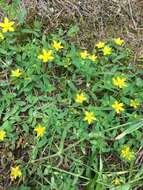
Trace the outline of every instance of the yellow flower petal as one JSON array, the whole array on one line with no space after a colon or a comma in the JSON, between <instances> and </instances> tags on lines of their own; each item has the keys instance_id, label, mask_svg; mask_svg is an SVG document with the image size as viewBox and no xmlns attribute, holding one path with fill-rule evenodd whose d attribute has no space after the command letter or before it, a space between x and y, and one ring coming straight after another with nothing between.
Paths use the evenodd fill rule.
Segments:
<instances>
[{"instance_id":1,"label":"yellow flower petal","mask_svg":"<svg viewBox=\"0 0 143 190\"><path fill-rule=\"evenodd\" d=\"M91 61L95 62L97 60L97 56L93 55L89 55L89 57L88 57Z\"/></svg>"},{"instance_id":2,"label":"yellow flower petal","mask_svg":"<svg viewBox=\"0 0 143 190\"><path fill-rule=\"evenodd\" d=\"M110 47L106 46L103 48L103 54L104 56L109 55L112 53L112 49Z\"/></svg>"},{"instance_id":3,"label":"yellow flower petal","mask_svg":"<svg viewBox=\"0 0 143 190\"><path fill-rule=\"evenodd\" d=\"M121 179L117 177L111 182L115 185L120 185L122 181L123 180L119 180Z\"/></svg>"},{"instance_id":4,"label":"yellow flower petal","mask_svg":"<svg viewBox=\"0 0 143 190\"><path fill-rule=\"evenodd\" d=\"M58 51L64 47L61 45L61 42L58 42L54 40L52 46L55 50L56 48L56 51Z\"/></svg>"},{"instance_id":5,"label":"yellow flower petal","mask_svg":"<svg viewBox=\"0 0 143 190\"><path fill-rule=\"evenodd\" d=\"M11 172L10 176L13 181L15 179L22 176L22 173L20 169L20 166L16 166L11 168Z\"/></svg>"},{"instance_id":6,"label":"yellow flower petal","mask_svg":"<svg viewBox=\"0 0 143 190\"><path fill-rule=\"evenodd\" d=\"M131 100L130 105L132 107L135 109L139 106L139 102L136 100Z\"/></svg>"},{"instance_id":7,"label":"yellow flower petal","mask_svg":"<svg viewBox=\"0 0 143 190\"><path fill-rule=\"evenodd\" d=\"M86 50L81 52L80 51L80 55L82 59L87 59L88 55L89 55L87 51Z\"/></svg>"},{"instance_id":8,"label":"yellow flower petal","mask_svg":"<svg viewBox=\"0 0 143 190\"><path fill-rule=\"evenodd\" d=\"M6 132L5 131L1 129L0 132L0 141L3 141L6 136Z\"/></svg>"},{"instance_id":9,"label":"yellow flower petal","mask_svg":"<svg viewBox=\"0 0 143 190\"><path fill-rule=\"evenodd\" d=\"M132 151L128 145L124 145L122 149L121 150L121 157L126 160L129 161L131 161L134 157L135 156L133 151Z\"/></svg>"},{"instance_id":10,"label":"yellow flower petal","mask_svg":"<svg viewBox=\"0 0 143 190\"><path fill-rule=\"evenodd\" d=\"M90 124L96 120L96 117L95 117L93 112L90 112L86 111L85 114L84 121L85 121L89 122L87 123Z\"/></svg>"},{"instance_id":11,"label":"yellow flower petal","mask_svg":"<svg viewBox=\"0 0 143 190\"><path fill-rule=\"evenodd\" d=\"M17 70L12 70L11 73L11 77L15 77L18 78L22 75L22 71L21 73L20 69L15 69Z\"/></svg>"},{"instance_id":12,"label":"yellow flower petal","mask_svg":"<svg viewBox=\"0 0 143 190\"><path fill-rule=\"evenodd\" d=\"M100 43L96 44L96 47L99 49L104 47L105 45L105 43L103 42L98 42Z\"/></svg>"},{"instance_id":13,"label":"yellow flower petal","mask_svg":"<svg viewBox=\"0 0 143 190\"><path fill-rule=\"evenodd\" d=\"M2 23L0 23L0 27L2 27L2 29L3 33L8 32L13 32L14 31L14 27L13 26L15 22L11 21L10 22L8 18L4 18L4 22Z\"/></svg>"},{"instance_id":14,"label":"yellow flower petal","mask_svg":"<svg viewBox=\"0 0 143 190\"><path fill-rule=\"evenodd\" d=\"M115 78L112 78L112 81L114 85L120 88L123 88L127 86L125 80L126 82L126 78L117 77L113 77Z\"/></svg>"},{"instance_id":15,"label":"yellow flower petal","mask_svg":"<svg viewBox=\"0 0 143 190\"><path fill-rule=\"evenodd\" d=\"M77 94L75 99L76 103L80 103L81 104L88 99L86 97L83 93L79 93L81 94Z\"/></svg>"},{"instance_id":16,"label":"yellow flower petal","mask_svg":"<svg viewBox=\"0 0 143 190\"><path fill-rule=\"evenodd\" d=\"M120 102L116 101L112 104L112 108L117 112L115 113L119 113L123 111L124 111L123 104L124 103L118 103Z\"/></svg>"},{"instance_id":17,"label":"yellow flower petal","mask_svg":"<svg viewBox=\"0 0 143 190\"><path fill-rule=\"evenodd\" d=\"M53 50L47 50L43 49L42 52L42 54L38 55L38 59L40 59L44 62L52 61L54 58L52 51Z\"/></svg>"},{"instance_id":18,"label":"yellow flower petal","mask_svg":"<svg viewBox=\"0 0 143 190\"><path fill-rule=\"evenodd\" d=\"M44 135L46 128L44 127L40 124L38 124L37 127L36 126L34 130L37 134L37 137L42 137Z\"/></svg>"},{"instance_id":19,"label":"yellow flower petal","mask_svg":"<svg viewBox=\"0 0 143 190\"><path fill-rule=\"evenodd\" d=\"M119 38L115 38L114 40L115 44L120 46L124 44L124 40L123 40Z\"/></svg>"}]
</instances>

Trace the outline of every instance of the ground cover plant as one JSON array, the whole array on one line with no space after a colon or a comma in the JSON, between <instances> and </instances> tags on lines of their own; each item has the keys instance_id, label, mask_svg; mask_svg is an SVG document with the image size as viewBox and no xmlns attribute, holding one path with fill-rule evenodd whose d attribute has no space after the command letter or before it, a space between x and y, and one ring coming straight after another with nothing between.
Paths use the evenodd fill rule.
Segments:
<instances>
[{"instance_id":1,"label":"ground cover plant","mask_svg":"<svg viewBox=\"0 0 143 190\"><path fill-rule=\"evenodd\" d=\"M68 31L58 28L55 32L48 35L43 33L40 23L37 19L30 26L25 23L25 15L17 15L16 19L5 14L0 23L0 120L0 144L1 148L0 157L0 184L2 189L21 190L28 190L32 189L41 190L95 190L120 190L143 189L142 149L143 105L143 85L142 72L140 65L133 65L129 63L132 57L132 51L126 47L125 41L118 36L102 41L97 41L93 49L88 49L74 45L72 38L80 29L76 26L71 27Z\"/></svg>"}]
</instances>

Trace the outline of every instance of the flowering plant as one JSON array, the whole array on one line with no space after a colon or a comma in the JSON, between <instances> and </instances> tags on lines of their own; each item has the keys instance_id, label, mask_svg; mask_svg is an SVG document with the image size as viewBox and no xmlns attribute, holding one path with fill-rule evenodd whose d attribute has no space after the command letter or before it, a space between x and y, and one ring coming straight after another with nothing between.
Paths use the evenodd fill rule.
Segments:
<instances>
[{"instance_id":1,"label":"flowering plant","mask_svg":"<svg viewBox=\"0 0 143 190\"><path fill-rule=\"evenodd\" d=\"M142 174L135 164L136 152L143 146L142 137L143 118L142 120L143 82L140 70L137 70L136 65L129 66L130 53L124 40L118 37L109 40L97 41L92 51L82 47L78 47L68 42L68 37L64 35L64 31L59 33L48 35L43 34L41 28L22 28L16 19L14 22L12 19L5 17L0 23L0 38L1 42L0 54L1 84L0 115L1 119L0 134L0 142L2 145L2 159L4 159L1 166L3 173L2 181L5 185L5 176L8 176L8 180L12 187L25 186L36 189L50 189L67 190L76 189L79 184L86 186L87 190L98 189L115 189L116 187L127 189L135 187L137 180L142 179ZM24 38L20 41L18 36L23 34Z\"/></svg>"}]
</instances>

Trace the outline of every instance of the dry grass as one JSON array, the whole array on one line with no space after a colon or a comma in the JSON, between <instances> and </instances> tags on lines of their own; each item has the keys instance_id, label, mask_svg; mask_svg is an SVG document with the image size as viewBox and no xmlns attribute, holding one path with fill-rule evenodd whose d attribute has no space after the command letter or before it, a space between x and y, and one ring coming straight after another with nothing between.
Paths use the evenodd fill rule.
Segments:
<instances>
[{"instance_id":1,"label":"dry grass","mask_svg":"<svg viewBox=\"0 0 143 190\"><path fill-rule=\"evenodd\" d=\"M65 29L69 28L70 25L74 24L78 24L80 28L80 32L75 40L73 39L76 43L84 47L91 48L94 46L95 42L101 39L108 38L115 36L119 36L125 39L126 42L132 47L135 52L135 57L141 56L142 52L143 26L142 20L143 18L143 0L31 0L22 0L21 6L28 10L28 19L30 19L38 16L41 20L45 33L50 32L62 26Z\"/></svg>"}]
</instances>

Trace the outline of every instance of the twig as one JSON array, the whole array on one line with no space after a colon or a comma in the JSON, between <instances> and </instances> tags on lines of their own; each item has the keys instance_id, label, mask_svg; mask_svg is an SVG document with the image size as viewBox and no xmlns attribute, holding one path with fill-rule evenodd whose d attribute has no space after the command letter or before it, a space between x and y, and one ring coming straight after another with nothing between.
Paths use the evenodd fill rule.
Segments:
<instances>
[{"instance_id":1,"label":"twig","mask_svg":"<svg viewBox=\"0 0 143 190\"><path fill-rule=\"evenodd\" d=\"M133 14L131 2L131 0L128 0L129 8L130 14L133 24L135 30L137 30L137 25L134 19Z\"/></svg>"}]
</instances>

